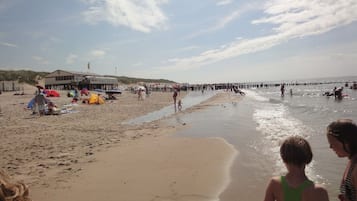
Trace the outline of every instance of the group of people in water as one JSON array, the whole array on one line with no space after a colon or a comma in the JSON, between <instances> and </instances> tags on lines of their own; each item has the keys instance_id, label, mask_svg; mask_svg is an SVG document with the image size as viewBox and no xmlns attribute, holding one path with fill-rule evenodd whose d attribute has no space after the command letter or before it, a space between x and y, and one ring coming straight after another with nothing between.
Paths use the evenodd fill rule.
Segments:
<instances>
[{"instance_id":1,"label":"group of people in water","mask_svg":"<svg viewBox=\"0 0 357 201\"><path fill-rule=\"evenodd\" d=\"M328 91L323 93L323 96L327 96L328 97L333 96L337 99L341 99L346 95L342 93L344 88L343 86L338 88L337 87L333 87L335 88L331 91L333 92ZM283 83L280 85L280 89L281 95L283 98L285 95L285 83ZM293 93L292 89L289 90L290 96L294 95L293 94Z\"/></svg>"},{"instance_id":2,"label":"group of people in water","mask_svg":"<svg viewBox=\"0 0 357 201\"><path fill-rule=\"evenodd\" d=\"M316 184L307 177L305 171L305 167L312 161L313 155L311 148L307 140L299 136L293 136L285 139L280 148L280 155L287 169L287 175L272 178L267 186L264 201L328 201L329 197L326 189L322 186ZM342 179L340 187L340 193L337 198L341 201L357 201L357 170L356 166L357 162L357 126L351 119L341 119L328 124L326 135L330 147L336 154L338 157L343 158L347 157L348 161Z\"/></svg>"},{"instance_id":3,"label":"group of people in water","mask_svg":"<svg viewBox=\"0 0 357 201\"><path fill-rule=\"evenodd\" d=\"M343 97L343 92L342 94L344 87L338 87L340 88L334 87L333 91L331 92L328 91L323 94L325 96L329 96L327 97L332 96L333 96L337 99L342 99Z\"/></svg>"}]
</instances>

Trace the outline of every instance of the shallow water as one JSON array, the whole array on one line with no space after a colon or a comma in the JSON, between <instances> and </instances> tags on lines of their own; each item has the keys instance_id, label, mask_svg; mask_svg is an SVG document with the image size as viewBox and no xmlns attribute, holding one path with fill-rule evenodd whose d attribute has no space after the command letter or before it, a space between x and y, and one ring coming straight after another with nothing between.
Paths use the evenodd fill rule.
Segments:
<instances>
[{"instance_id":1,"label":"shallow water","mask_svg":"<svg viewBox=\"0 0 357 201\"><path fill-rule=\"evenodd\" d=\"M262 134L262 143L261 147L271 147L266 153L274 157L277 162L274 166L274 173L279 174L285 170L284 166L279 158L279 142L288 136L293 135L302 135L308 139L312 147L314 155L313 161L307 168L307 174L313 180L323 184L327 187L330 196L330 200L337 200L338 189L339 185L346 162L347 163L346 159L341 159L336 156L334 152L330 150L326 137L326 128L328 124L340 118L348 118L357 121L357 90L345 88L342 92L347 95L341 100L330 97L323 96L323 92L330 91L336 86L340 87L344 85L343 84L328 84L305 86L288 86L287 91L292 88L293 92L291 96L287 94L282 98L278 88L268 88L254 89L247 91L247 96L254 109L253 118L257 125L257 130Z\"/></svg>"},{"instance_id":2,"label":"shallow water","mask_svg":"<svg viewBox=\"0 0 357 201\"><path fill-rule=\"evenodd\" d=\"M163 108L160 110L152 112L134 119L128 120L130 121L123 122L123 124L130 124L135 125L150 122L164 118L172 115L179 111L178 110L173 104L172 106L168 106ZM195 105L197 105L213 96L218 92L214 91L205 91L204 93L197 91L190 91L182 100L182 110L184 110L191 107Z\"/></svg>"}]
</instances>

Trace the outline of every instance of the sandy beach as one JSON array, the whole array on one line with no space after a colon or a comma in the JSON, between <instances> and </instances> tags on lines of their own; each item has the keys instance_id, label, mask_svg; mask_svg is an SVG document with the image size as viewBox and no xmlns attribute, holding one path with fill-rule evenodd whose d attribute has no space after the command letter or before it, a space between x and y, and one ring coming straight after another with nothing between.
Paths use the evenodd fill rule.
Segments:
<instances>
[{"instance_id":1,"label":"sandy beach","mask_svg":"<svg viewBox=\"0 0 357 201\"><path fill-rule=\"evenodd\" d=\"M1 135L2 139L0 149L4 154L0 163L1 167L16 180L21 180L29 185L31 198L38 201L55 200L136 200L217 200L218 195L229 182L229 168L236 154L235 150L221 138L185 138L172 136L175 132L190 125L189 124L167 125L160 121L156 121L139 125L126 125L121 122L155 111L172 104L172 93L154 92L143 101L138 101L136 95L126 91L114 101L109 101L102 105L89 105L83 104L69 105L71 98L66 97L66 91L60 91L61 98L50 98L60 107L66 106L68 114L43 116L31 115L31 111L24 109L36 90L34 87L25 86L25 95L16 96L11 93L3 93L0 97L1 109L0 120ZM213 104L218 104L223 101L230 101L231 97L221 94L199 105L182 112L192 112Z\"/></svg>"}]
</instances>

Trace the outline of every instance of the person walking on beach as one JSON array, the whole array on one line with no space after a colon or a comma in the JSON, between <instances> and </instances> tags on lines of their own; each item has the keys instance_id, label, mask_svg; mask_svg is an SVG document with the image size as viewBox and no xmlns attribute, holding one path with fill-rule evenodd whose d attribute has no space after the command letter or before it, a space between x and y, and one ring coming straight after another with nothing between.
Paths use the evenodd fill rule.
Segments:
<instances>
[{"instance_id":1,"label":"person walking on beach","mask_svg":"<svg viewBox=\"0 0 357 201\"><path fill-rule=\"evenodd\" d=\"M357 162L357 126L352 120L348 119L340 119L329 124L327 128L327 138L331 149L335 152L338 157L342 158L346 157L348 158L348 162L345 169L340 187L340 192L339 196L340 201L357 201L357 194L356 196L357 188L357 170L356 166Z\"/></svg>"},{"instance_id":2,"label":"person walking on beach","mask_svg":"<svg viewBox=\"0 0 357 201\"><path fill-rule=\"evenodd\" d=\"M147 85L146 84L144 85L146 97L149 97L149 89Z\"/></svg>"},{"instance_id":3,"label":"person walking on beach","mask_svg":"<svg viewBox=\"0 0 357 201\"><path fill-rule=\"evenodd\" d=\"M175 109L176 107L176 99L177 101L178 92L177 88L174 88L173 97L174 103Z\"/></svg>"},{"instance_id":4,"label":"person walking on beach","mask_svg":"<svg viewBox=\"0 0 357 201\"><path fill-rule=\"evenodd\" d=\"M312 160L313 155L309 143L303 138L299 136L293 136L286 139L283 143L280 148L280 154L283 161L288 171L288 172L285 176L273 177L270 181L267 187L264 201L327 201L329 200L327 191L322 186L316 185L313 181L309 180L305 173L305 168Z\"/></svg>"},{"instance_id":5,"label":"person walking on beach","mask_svg":"<svg viewBox=\"0 0 357 201\"><path fill-rule=\"evenodd\" d=\"M144 100L143 96L143 92L144 93L142 88L139 88L137 92L138 94L138 98L139 102L140 100Z\"/></svg>"},{"instance_id":6,"label":"person walking on beach","mask_svg":"<svg viewBox=\"0 0 357 201\"><path fill-rule=\"evenodd\" d=\"M182 109L182 102L180 98L178 101L178 106L177 106L179 111L183 110Z\"/></svg>"},{"instance_id":7,"label":"person walking on beach","mask_svg":"<svg viewBox=\"0 0 357 201\"><path fill-rule=\"evenodd\" d=\"M281 93L282 98L283 97L285 93L285 83L284 83L282 84L281 85L281 89L280 87Z\"/></svg>"}]
</instances>

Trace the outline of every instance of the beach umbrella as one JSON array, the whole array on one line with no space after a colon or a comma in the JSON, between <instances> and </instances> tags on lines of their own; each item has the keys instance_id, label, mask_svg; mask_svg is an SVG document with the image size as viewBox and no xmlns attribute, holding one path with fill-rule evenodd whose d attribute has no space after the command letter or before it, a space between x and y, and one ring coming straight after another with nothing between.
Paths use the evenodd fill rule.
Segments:
<instances>
[{"instance_id":1,"label":"beach umbrella","mask_svg":"<svg viewBox=\"0 0 357 201\"><path fill-rule=\"evenodd\" d=\"M48 97L60 97L60 95L57 91L53 90L47 90L46 95Z\"/></svg>"}]
</instances>

